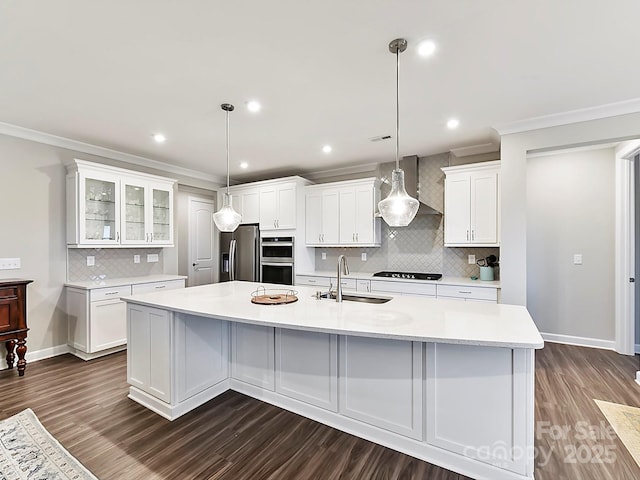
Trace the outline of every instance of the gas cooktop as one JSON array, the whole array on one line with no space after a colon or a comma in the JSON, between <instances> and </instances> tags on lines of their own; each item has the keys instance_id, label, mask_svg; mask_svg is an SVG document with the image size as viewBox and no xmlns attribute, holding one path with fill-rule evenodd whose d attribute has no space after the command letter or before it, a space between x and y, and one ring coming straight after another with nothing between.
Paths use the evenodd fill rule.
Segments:
<instances>
[{"instance_id":1,"label":"gas cooktop","mask_svg":"<svg viewBox=\"0 0 640 480\"><path fill-rule=\"evenodd\" d=\"M430 273L401 272L400 272L384 271L372 274L375 277L384 277L404 279L427 280L439 280L442 276L442 274Z\"/></svg>"}]
</instances>

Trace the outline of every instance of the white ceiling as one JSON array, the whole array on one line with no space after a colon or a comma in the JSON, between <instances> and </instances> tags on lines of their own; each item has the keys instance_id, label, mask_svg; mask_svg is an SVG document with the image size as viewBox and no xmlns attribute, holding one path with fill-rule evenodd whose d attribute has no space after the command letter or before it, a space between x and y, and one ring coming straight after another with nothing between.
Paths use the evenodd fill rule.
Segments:
<instances>
[{"instance_id":1,"label":"white ceiling","mask_svg":"<svg viewBox=\"0 0 640 480\"><path fill-rule=\"evenodd\" d=\"M638 59L640 4L637 0L315 0L180 0L122 0L103 2L80 0L7 0L0 2L0 121L220 176L225 174L223 101L237 105L231 116L231 175L237 179L258 178L394 160L394 141L370 142L371 137L395 133L395 57L386 48L391 39L405 37L410 48L401 55L401 155L424 155L497 140L493 126L523 119L640 98L640 63ZM417 56L415 47L420 39L436 40L437 53L427 60ZM259 114L250 114L244 106L249 99L258 99L264 107ZM449 131L444 124L453 115L462 122L456 131ZM161 131L168 137L165 145L154 144L150 135ZM321 147L328 143L334 147L331 155L322 154ZM238 167L243 159L251 165L246 172Z\"/></svg>"}]
</instances>

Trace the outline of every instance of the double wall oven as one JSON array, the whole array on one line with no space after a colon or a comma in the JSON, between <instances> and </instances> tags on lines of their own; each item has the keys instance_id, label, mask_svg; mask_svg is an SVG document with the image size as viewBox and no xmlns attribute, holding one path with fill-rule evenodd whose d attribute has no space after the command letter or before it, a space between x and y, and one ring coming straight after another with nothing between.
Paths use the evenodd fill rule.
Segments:
<instances>
[{"instance_id":1,"label":"double wall oven","mask_svg":"<svg viewBox=\"0 0 640 480\"><path fill-rule=\"evenodd\" d=\"M294 237L261 237L261 258L260 262L261 268L261 282L270 283L289 285L293 285L294 281Z\"/></svg>"}]
</instances>

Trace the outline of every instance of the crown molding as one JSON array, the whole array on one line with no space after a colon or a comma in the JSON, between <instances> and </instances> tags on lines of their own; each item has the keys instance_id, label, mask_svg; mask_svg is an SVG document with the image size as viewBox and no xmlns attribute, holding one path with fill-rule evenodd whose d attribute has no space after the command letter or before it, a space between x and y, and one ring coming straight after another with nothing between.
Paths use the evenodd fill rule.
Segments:
<instances>
[{"instance_id":1,"label":"crown molding","mask_svg":"<svg viewBox=\"0 0 640 480\"><path fill-rule=\"evenodd\" d=\"M0 134L32 141L39 143L71 150L79 152L121 161L136 165L159 170L173 174L209 181L218 184L226 184L226 177L220 177L202 172L131 154L51 134L11 124L0 122Z\"/></svg>"},{"instance_id":2,"label":"crown molding","mask_svg":"<svg viewBox=\"0 0 640 480\"><path fill-rule=\"evenodd\" d=\"M344 167L341 167L319 171L304 173L304 177L312 181L328 178L339 176L358 174L371 173L377 172L378 164L376 163L370 163L368 164Z\"/></svg>"},{"instance_id":3,"label":"crown molding","mask_svg":"<svg viewBox=\"0 0 640 480\"><path fill-rule=\"evenodd\" d=\"M449 151L452 153L458 158L475 155L498 152L500 151L500 143L489 142L487 143L456 148L453 148Z\"/></svg>"},{"instance_id":4,"label":"crown molding","mask_svg":"<svg viewBox=\"0 0 640 480\"><path fill-rule=\"evenodd\" d=\"M494 128L501 136L528 131L600 119L616 116L636 113L640 113L640 98L591 107L554 114L526 119L495 126Z\"/></svg>"}]
</instances>

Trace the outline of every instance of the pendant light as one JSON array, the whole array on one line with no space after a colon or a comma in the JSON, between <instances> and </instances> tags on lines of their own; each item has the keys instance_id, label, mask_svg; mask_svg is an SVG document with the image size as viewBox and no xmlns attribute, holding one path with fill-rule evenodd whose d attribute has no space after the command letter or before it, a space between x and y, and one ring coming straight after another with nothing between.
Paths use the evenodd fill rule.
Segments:
<instances>
[{"instance_id":1,"label":"pendant light","mask_svg":"<svg viewBox=\"0 0 640 480\"><path fill-rule=\"evenodd\" d=\"M223 204L220 210L213 214L213 220L219 230L223 232L232 232L236 230L241 221L241 215L234 210L232 204L232 197L229 191L229 113L234 110L234 106L230 104L225 103L221 105L221 109L226 112L226 151L227 173L227 186L226 191L223 195Z\"/></svg>"},{"instance_id":2,"label":"pendant light","mask_svg":"<svg viewBox=\"0 0 640 480\"><path fill-rule=\"evenodd\" d=\"M390 52L396 55L396 168L392 171L391 191L387 197L378 203L378 208L381 215L384 220L389 226L396 227L407 226L412 221L416 214L419 206L419 202L407 194L405 187L404 176L404 171L400 169L399 138L399 54L407 49L407 41L404 39L396 39L390 42L389 47Z\"/></svg>"}]
</instances>

